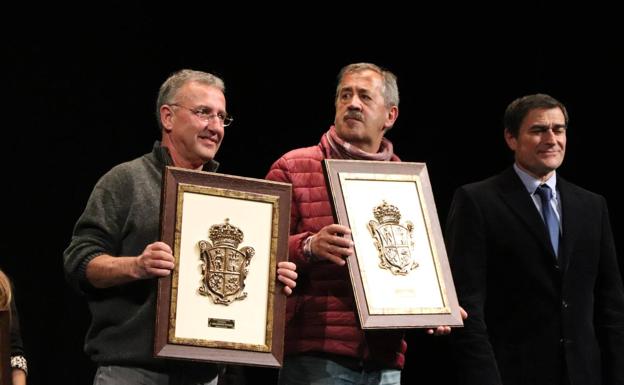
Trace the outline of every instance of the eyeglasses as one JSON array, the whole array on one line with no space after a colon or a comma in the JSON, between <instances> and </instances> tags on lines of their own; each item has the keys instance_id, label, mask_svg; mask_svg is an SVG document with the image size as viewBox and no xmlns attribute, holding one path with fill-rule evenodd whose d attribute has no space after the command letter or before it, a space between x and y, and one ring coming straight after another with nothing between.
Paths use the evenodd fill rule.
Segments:
<instances>
[{"instance_id":1,"label":"eyeglasses","mask_svg":"<svg viewBox=\"0 0 624 385\"><path fill-rule=\"evenodd\" d=\"M216 113L212 112L210 108L204 107L200 107L192 109L182 105L175 103L171 103L170 106L174 106L179 107L185 109L189 111L195 115L201 120L205 122L218 118L219 122L225 127L229 126L233 121L233 117L226 114L220 113Z\"/></svg>"}]
</instances>

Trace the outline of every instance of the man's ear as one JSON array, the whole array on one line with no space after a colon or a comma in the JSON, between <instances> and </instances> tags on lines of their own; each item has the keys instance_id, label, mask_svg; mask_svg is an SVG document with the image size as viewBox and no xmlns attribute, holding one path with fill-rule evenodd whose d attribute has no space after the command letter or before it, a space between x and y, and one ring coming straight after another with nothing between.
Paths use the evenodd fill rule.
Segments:
<instances>
[{"instance_id":1,"label":"man's ear","mask_svg":"<svg viewBox=\"0 0 624 385\"><path fill-rule=\"evenodd\" d=\"M169 105L165 104L160 107L160 120L164 131L170 132L172 128L173 124L174 116L173 111Z\"/></svg>"},{"instance_id":2,"label":"man's ear","mask_svg":"<svg viewBox=\"0 0 624 385\"><path fill-rule=\"evenodd\" d=\"M511 132L506 128L505 127L504 133L504 137L507 144L510 149L515 152L517 147L517 138L513 136Z\"/></svg>"},{"instance_id":3,"label":"man's ear","mask_svg":"<svg viewBox=\"0 0 624 385\"><path fill-rule=\"evenodd\" d=\"M392 127L398 118L399 112L398 106L392 106L388 111L387 118L386 116L386 121L383 127L385 132L386 131Z\"/></svg>"}]
</instances>

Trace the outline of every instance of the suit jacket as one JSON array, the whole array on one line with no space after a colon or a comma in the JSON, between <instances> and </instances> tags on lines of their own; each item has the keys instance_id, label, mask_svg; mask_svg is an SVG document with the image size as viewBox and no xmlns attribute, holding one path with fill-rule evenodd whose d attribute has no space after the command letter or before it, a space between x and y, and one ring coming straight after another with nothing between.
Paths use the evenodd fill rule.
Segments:
<instances>
[{"instance_id":1,"label":"suit jacket","mask_svg":"<svg viewBox=\"0 0 624 385\"><path fill-rule=\"evenodd\" d=\"M447 247L460 303L470 314L463 329L453 332L460 382L478 385L501 384L562 384L562 372L567 368L571 385L624 384L624 295L605 198L566 181L558 175L557 183L562 211L562 234L558 258L553 253L546 228L532 199L512 167L500 174L483 181L461 187L455 193L446 228Z\"/></svg>"}]
</instances>

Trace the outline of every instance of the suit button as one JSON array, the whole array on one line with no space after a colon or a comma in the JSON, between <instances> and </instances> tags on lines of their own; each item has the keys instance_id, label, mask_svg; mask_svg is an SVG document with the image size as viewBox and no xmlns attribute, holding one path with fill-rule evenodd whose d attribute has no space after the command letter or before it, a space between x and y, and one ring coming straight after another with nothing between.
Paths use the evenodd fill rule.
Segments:
<instances>
[{"instance_id":1,"label":"suit button","mask_svg":"<svg viewBox=\"0 0 624 385\"><path fill-rule=\"evenodd\" d=\"M568 308L569 304L564 300L562 302L562 307L565 308L563 309Z\"/></svg>"}]
</instances>

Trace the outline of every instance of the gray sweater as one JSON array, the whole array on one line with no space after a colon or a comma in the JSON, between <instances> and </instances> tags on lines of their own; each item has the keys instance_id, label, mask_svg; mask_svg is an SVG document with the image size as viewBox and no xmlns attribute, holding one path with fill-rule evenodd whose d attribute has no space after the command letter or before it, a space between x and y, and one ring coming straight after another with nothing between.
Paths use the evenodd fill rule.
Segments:
<instances>
[{"instance_id":1,"label":"gray sweater","mask_svg":"<svg viewBox=\"0 0 624 385\"><path fill-rule=\"evenodd\" d=\"M85 209L75 226L71 242L64 254L64 267L69 282L87 298L92 318L85 342L85 352L99 365L137 366L157 370L164 370L179 363L153 358L154 327L157 290L157 279L141 280L106 289L96 289L88 281L85 274L87 264L98 255L107 254L114 256L136 256L141 254L147 245L159 240L159 225L162 172L165 166L172 163L167 150L156 141L152 152L113 168L98 181L92 192ZM217 162L211 161L203 169L207 171L216 171ZM214 365L208 365L202 371L214 371Z\"/></svg>"}]
</instances>

